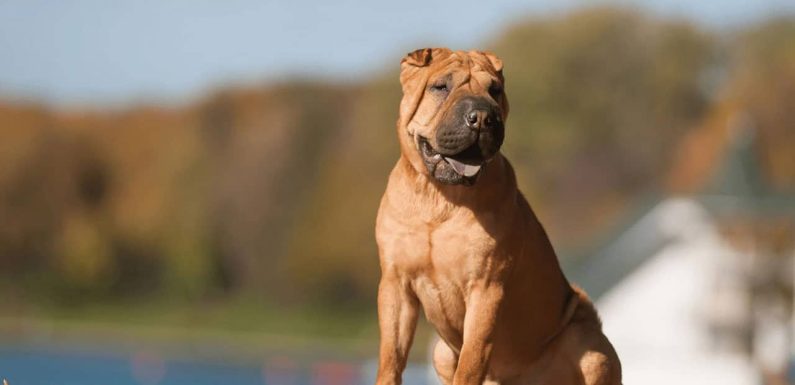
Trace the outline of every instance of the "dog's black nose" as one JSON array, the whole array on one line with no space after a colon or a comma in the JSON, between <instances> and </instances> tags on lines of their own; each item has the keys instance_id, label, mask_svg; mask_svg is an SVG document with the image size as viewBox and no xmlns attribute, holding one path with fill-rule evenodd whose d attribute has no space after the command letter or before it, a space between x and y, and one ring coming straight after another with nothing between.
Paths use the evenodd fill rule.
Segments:
<instances>
[{"instance_id":1,"label":"dog's black nose","mask_svg":"<svg viewBox=\"0 0 795 385\"><path fill-rule=\"evenodd\" d=\"M466 117L467 122L468 126L473 126L477 124L480 118L479 117L478 111L473 110L468 113Z\"/></svg>"},{"instance_id":2,"label":"dog's black nose","mask_svg":"<svg viewBox=\"0 0 795 385\"><path fill-rule=\"evenodd\" d=\"M491 128L498 119L492 111L484 109L474 109L469 111L465 116L466 125L471 128L479 130L485 128Z\"/></svg>"}]
</instances>

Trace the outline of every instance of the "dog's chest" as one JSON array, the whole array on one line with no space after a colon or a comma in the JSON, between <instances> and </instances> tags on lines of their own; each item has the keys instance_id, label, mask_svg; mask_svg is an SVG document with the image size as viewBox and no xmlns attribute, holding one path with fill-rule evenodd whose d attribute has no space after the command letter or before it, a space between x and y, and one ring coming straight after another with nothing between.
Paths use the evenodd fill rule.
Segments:
<instances>
[{"instance_id":1,"label":"dog's chest","mask_svg":"<svg viewBox=\"0 0 795 385\"><path fill-rule=\"evenodd\" d=\"M432 227L425 227L418 225L408 227L399 232L404 237L399 243L405 246L406 263L401 269L409 279L429 321L436 327L442 337L455 346L461 342L467 300L472 282L490 274L496 242L480 225L476 220L464 217L447 221ZM394 252L401 253L401 249Z\"/></svg>"}]
</instances>

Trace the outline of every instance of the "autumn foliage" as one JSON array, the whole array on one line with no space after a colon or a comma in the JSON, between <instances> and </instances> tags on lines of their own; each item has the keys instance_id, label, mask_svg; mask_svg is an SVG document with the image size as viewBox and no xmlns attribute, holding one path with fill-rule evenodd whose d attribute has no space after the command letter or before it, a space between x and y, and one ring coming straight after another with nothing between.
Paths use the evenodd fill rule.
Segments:
<instances>
[{"instance_id":1,"label":"autumn foliage","mask_svg":"<svg viewBox=\"0 0 795 385\"><path fill-rule=\"evenodd\" d=\"M384 69L383 76L351 84L298 81L219 90L196 101L176 106L135 106L117 110L68 110L10 100L0 103L0 273L4 282L0 296L13 302L48 299L73 303L160 294L186 300L253 292L275 303L343 303L353 306L370 304L379 272L372 229L379 198L397 154L394 127L400 98L396 66ZM795 19L773 20L733 33L708 32L681 20L656 19L631 11L600 7L550 19L530 19L509 27L488 47L504 59L510 110L505 151L516 167L521 185L560 250L580 248L617 220L638 198L649 192L694 192L700 190L725 146L727 119L738 113L748 114L760 129L764 170L777 187L795 187L795 134Z\"/></svg>"}]
</instances>

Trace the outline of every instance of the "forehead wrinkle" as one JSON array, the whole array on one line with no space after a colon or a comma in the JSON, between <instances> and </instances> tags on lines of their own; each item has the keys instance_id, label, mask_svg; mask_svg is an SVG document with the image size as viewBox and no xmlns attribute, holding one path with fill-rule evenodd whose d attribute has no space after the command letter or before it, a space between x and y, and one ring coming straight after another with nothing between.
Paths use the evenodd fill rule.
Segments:
<instances>
[{"instance_id":1,"label":"forehead wrinkle","mask_svg":"<svg viewBox=\"0 0 795 385\"><path fill-rule=\"evenodd\" d=\"M456 87L461 86L466 83L469 79L469 73L461 70L464 64L465 63L459 62L454 65L449 66L449 74L450 78L453 82L453 86Z\"/></svg>"},{"instance_id":2,"label":"forehead wrinkle","mask_svg":"<svg viewBox=\"0 0 795 385\"><path fill-rule=\"evenodd\" d=\"M460 86L469 83L471 79L471 74L467 72L463 73L462 74L461 79L458 84Z\"/></svg>"},{"instance_id":3,"label":"forehead wrinkle","mask_svg":"<svg viewBox=\"0 0 795 385\"><path fill-rule=\"evenodd\" d=\"M471 56L467 54L466 57L467 69L466 73L467 75L468 87L471 93L472 92L474 91L472 87L472 79L477 80L472 76L473 66L473 62Z\"/></svg>"},{"instance_id":4,"label":"forehead wrinkle","mask_svg":"<svg viewBox=\"0 0 795 385\"><path fill-rule=\"evenodd\" d=\"M484 85L478 77L477 75L483 72L484 72L488 75L488 71L485 71L480 65L476 65L472 67L470 71L469 76L472 80L471 82L470 80L470 91L471 89L474 93L474 90L472 90L472 81L476 82L479 88L484 88ZM489 75L488 77L489 81L491 78Z\"/></svg>"},{"instance_id":5,"label":"forehead wrinkle","mask_svg":"<svg viewBox=\"0 0 795 385\"><path fill-rule=\"evenodd\" d=\"M421 85L417 91L414 92L419 92L418 100L414 104L413 109L406 125L407 128L409 124L415 121L416 115L421 105L425 98L425 89L430 78L431 74L424 74L421 79Z\"/></svg>"},{"instance_id":6,"label":"forehead wrinkle","mask_svg":"<svg viewBox=\"0 0 795 385\"><path fill-rule=\"evenodd\" d=\"M445 67L458 64L458 65L462 64L462 59L459 55L455 54L453 54L444 58L444 59L439 63Z\"/></svg>"},{"instance_id":7,"label":"forehead wrinkle","mask_svg":"<svg viewBox=\"0 0 795 385\"><path fill-rule=\"evenodd\" d=\"M443 109L444 108L436 108L430 116L426 118L424 122L420 122L418 123L424 126L428 124L436 118ZM453 77L453 72L450 72L438 78L445 78L452 79ZM421 104L425 99L425 90L422 94L422 99L418 105L417 111L419 109ZM450 101L449 97L448 99L442 102L442 105L446 105ZM411 122L415 121L416 111L414 116L413 116ZM427 87L428 82L426 82ZM438 71L441 72L443 71Z\"/></svg>"},{"instance_id":8,"label":"forehead wrinkle","mask_svg":"<svg viewBox=\"0 0 795 385\"><path fill-rule=\"evenodd\" d=\"M469 75L472 81L470 81L470 91L471 89L474 93L474 90L472 90L472 83L475 82L476 82L478 86L482 88L482 84L481 83L478 79L477 76L473 76L471 72L470 71L470 75Z\"/></svg>"}]
</instances>

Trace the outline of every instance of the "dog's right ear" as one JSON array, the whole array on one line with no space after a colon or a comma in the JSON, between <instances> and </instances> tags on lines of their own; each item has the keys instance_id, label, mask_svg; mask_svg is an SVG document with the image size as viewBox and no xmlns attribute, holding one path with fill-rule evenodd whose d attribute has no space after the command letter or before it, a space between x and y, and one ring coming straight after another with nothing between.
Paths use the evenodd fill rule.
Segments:
<instances>
[{"instance_id":1,"label":"dog's right ear","mask_svg":"<svg viewBox=\"0 0 795 385\"><path fill-rule=\"evenodd\" d=\"M431 48L422 48L409 53L401 60L401 69L405 66L423 67L429 64L431 60L433 51Z\"/></svg>"},{"instance_id":2,"label":"dog's right ear","mask_svg":"<svg viewBox=\"0 0 795 385\"><path fill-rule=\"evenodd\" d=\"M428 66L432 59L433 49L429 48L422 48L414 51L406 55L401 61L400 82L405 84L407 80L417 73L420 68Z\"/></svg>"}]
</instances>

